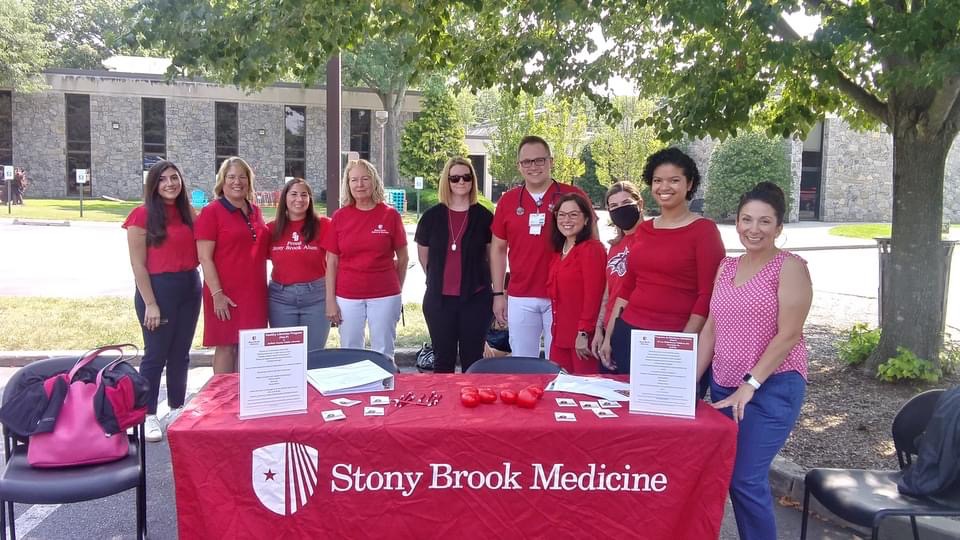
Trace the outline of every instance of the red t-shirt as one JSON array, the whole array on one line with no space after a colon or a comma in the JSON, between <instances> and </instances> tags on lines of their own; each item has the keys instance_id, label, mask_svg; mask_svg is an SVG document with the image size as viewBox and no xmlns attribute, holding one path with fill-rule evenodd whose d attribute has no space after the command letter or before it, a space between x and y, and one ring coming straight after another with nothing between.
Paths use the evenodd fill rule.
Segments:
<instances>
[{"instance_id":1,"label":"red t-shirt","mask_svg":"<svg viewBox=\"0 0 960 540\"><path fill-rule=\"evenodd\" d=\"M199 265L197 250L193 230L184 223L176 206L165 204L166 223L167 237L160 246L147 246L146 266L149 274L155 274L193 270ZM127 217L122 226L123 228L136 227L147 230L147 209L143 204L133 209Z\"/></svg>"},{"instance_id":2,"label":"red t-shirt","mask_svg":"<svg viewBox=\"0 0 960 540\"><path fill-rule=\"evenodd\" d=\"M283 233L277 242L272 240L276 225L276 220L267 224L268 236L271 240L268 256L273 262L271 277L273 281L285 285L310 282L323 278L326 272L326 252L321 246L324 234L327 230L331 219L325 216L317 216L318 225L313 239L306 245L302 239L304 220L288 221Z\"/></svg>"},{"instance_id":3,"label":"red t-shirt","mask_svg":"<svg viewBox=\"0 0 960 540\"><path fill-rule=\"evenodd\" d=\"M692 314L707 316L717 268L726 254L718 228L712 220L700 218L683 227L672 229L654 229L654 220L642 222L635 234L636 238L630 246L625 277L618 297L627 299L628 303L621 317L632 326L646 330L682 331Z\"/></svg>"},{"instance_id":4,"label":"red t-shirt","mask_svg":"<svg viewBox=\"0 0 960 540\"><path fill-rule=\"evenodd\" d=\"M599 240L589 239L574 246L564 259L560 253L553 252L547 285L553 314L552 331L554 345L563 348L574 348L577 331L584 331L591 335L595 332L598 314L603 295L605 250Z\"/></svg>"},{"instance_id":5,"label":"red t-shirt","mask_svg":"<svg viewBox=\"0 0 960 540\"><path fill-rule=\"evenodd\" d=\"M610 247L607 257L606 270L606 283L608 291L608 297L602 321L605 327L610 318L615 301L619 295L623 285L623 281L626 274L627 262L631 250L632 244L640 233L639 229L632 234L623 237L617 244Z\"/></svg>"},{"instance_id":6,"label":"red t-shirt","mask_svg":"<svg viewBox=\"0 0 960 540\"><path fill-rule=\"evenodd\" d=\"M462 238L468 224L468 211L458 211L448 210L448 224L450 239L447 246L447 253L443 278L442 295L455 296L460 296L462 266L461 251L452 251L452 243L456 242L459 250L463 250Z\"/></svg>"},{"instance_id":7,"label":"red t-shirt","mask_svg":"<svg viewBox=\"0 0 960 540\"><path fill-rule=\"evenodd\" d=\"M395 250L407 246L407 240L401 216L393 207L380 203L370 210L361 210L351 205L339 209L335 213L322 242L323 248L339 257L335 294L343 298L356 299L378 298L400 294L401 288L394 261Z\"/></svg>"},{"instance_id":8,"label":"red t-shirt","mask_svg":"<svg viewBox=\"0 0 960 540\"><path fill-rule=\"evenodd\" d=\"M553 250L550 239L553 226L552 212L555 200L568 193L577 193L590 200L582 190L575 186L554 181L545 193L539 208L539 212L545 214L545 222L538 236L530 233L530 216L538 213L538 207L534 199L524 186L519 186L506 191L498 201L491 229L493 234L507 242L510 277L508 292L511 296L542 298L548 297L546 284ZM523 212L518 215L518 209L522 206Z\"/></svg>"}]
</instances>

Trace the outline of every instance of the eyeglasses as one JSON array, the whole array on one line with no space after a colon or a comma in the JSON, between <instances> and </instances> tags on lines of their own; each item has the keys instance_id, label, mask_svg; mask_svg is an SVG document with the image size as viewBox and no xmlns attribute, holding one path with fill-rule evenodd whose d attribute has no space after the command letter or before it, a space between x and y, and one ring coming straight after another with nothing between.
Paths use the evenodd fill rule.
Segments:
<instances>
[{"instance_id":1,"label":"eyeglasses","mask_svg":"<svg viewBox=\"0 0 960 540\"><path fill-rule=\"evenodd\" d=\"M463 175L448 175L448 179L450 183L455 183L466 182L468 183L473 181L473 175L468 173Z\"/></svg>"},{"instance_id":2,"label":"eyeglasses","mask_svg":"<svg viewBox=\"0 0 960 540\"><path fill-rule=\"evenodd\" d=\"M550 157L541 157L533 159L526 159L517 162L523 168L529 168L535 166L539 167L544 165L549 158Z\"/></svg>"},{"instance_id":3,"label":"eyeglasses","mask_svg":"<svg viewBox=\"0 0 960 540\"><path fill-rule=\"evenodd\" d=\"M557 220L564 219L572 219L576 220L583 216L583 213L578 211L571 212L557 212Z\"/></svg>"}]
</instances>

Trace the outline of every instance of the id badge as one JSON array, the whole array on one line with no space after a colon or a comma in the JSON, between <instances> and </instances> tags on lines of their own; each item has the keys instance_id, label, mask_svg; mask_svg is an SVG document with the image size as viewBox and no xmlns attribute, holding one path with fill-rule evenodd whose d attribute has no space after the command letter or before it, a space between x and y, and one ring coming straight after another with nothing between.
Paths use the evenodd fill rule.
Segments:
<instances>
[{"instance_id":1,"label":"id badge","mask_svg":"<svg viewBox=\"0 0 960 540\"><path fill-rule=\"evenodd\" d=\"M531 228L534 227L542 227L545 225L545 221L546 213L534 213L529 216L528 224Z\"/></svg>"}]
</instances>

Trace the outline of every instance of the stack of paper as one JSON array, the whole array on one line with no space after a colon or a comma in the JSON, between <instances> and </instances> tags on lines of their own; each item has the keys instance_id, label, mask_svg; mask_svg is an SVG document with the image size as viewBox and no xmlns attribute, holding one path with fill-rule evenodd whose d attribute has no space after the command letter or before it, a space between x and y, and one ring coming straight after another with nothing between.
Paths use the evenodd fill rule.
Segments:
<instances>
[{"instance_id":1,"label":"stack of paper","mask_svg":"<svg viewBox=\"0 0 960 540\"><path fill-rule=\"evenodd\" d=\"M551 381L545 388L548 391L566 392L583 394L614 401L628 401L630 387L627 383L608 378L575 376L560 372L555 380Z\"/></svg>"},{"instance_id":2,"label":"stack of paper","mask_svg":"<svg viewBox=\"0 0 960 540\"><path fill-rule=\"evenodd\" d=\"M326 368L307 369L307 381L324 396L380 391L391 391L394 387L394 376L370 360L364 360L359 362Z\"/></svg>"}]
</instances>

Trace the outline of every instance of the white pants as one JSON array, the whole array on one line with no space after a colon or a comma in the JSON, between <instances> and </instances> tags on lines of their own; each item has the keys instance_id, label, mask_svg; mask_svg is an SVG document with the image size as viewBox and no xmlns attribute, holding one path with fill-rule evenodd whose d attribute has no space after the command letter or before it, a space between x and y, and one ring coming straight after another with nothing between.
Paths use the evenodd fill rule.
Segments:
<instances>
[{"instance_id":1,"label":"white pants","mask_svg":"<svg viewBox=\"0 0 960 540\"><path fill-rule=\"evenodd\" d=\"M509 332L509 340L513 356L538 357L540 352L541 335L543 337L545 357L549 358L551 342L552 317L551 302L548 298L523 297L509 296L508 301L508 311L507 316Z\"/></svg>"},{"instance_id":2,"label":"white pants","mask_svg":"<svg viewBox=\"0 0 960 540\"><path fill-rule=\"evenodd\" d=\"M381 353L393 359L396 339L396 329L400 316L402 302L401 294L391 296L367 299L349 299L337 296L336 300L341 313L342 321L339 326L340 346L344 348L365 348L365 327L369 323L371 349Z\"/></svg>"}]
</instances>

